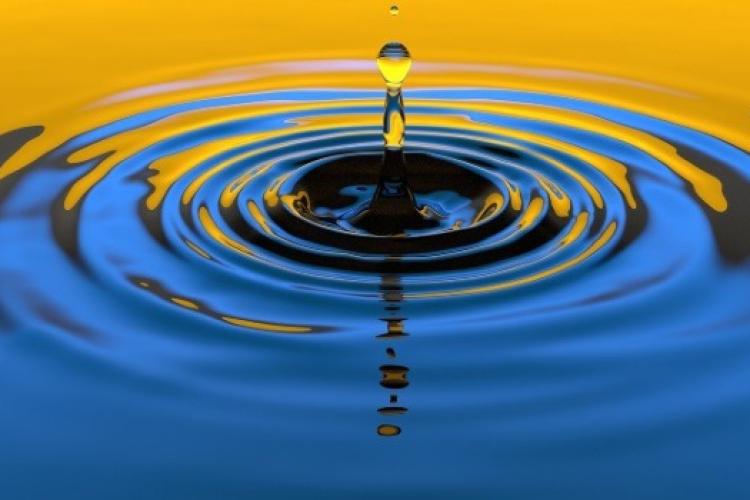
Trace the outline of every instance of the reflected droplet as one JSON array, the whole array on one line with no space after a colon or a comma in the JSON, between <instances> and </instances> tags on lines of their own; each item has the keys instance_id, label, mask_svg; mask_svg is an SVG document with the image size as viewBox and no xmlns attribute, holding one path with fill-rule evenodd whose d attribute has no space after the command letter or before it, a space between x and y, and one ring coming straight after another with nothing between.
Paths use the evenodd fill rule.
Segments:
<instances>
[{"instance_id":1,"label":"reflected droplet","mask_svg":"<svg viewBox=\"0 0 750 500\"><path fill-rule=\"evenodd\" d=\"M407 379L407 373L409 372L409 368L405 366L395 365L384 365L380 367L382 378L380 382L381 386L390 389L402 389L408 386L409 382Z\"/></svg>"},{"instance_id":2,"label":"reflected droplet","mask_svg":"<svg viewBox=\"0 0 750 500\"><path fill-rule=\"evenodd\" d=\"M379 435L388 437L392 436L396 436L400 434L402 430L398 426L390 424L383 424L377 427L377 432Z\"/></svg>"},{"instance_id":3,"label":"reflected droplet","mask_svg":"<svg viewBox=\"0 0 750 500\"><path fill-rule=\"evenodd\" d=\"M389 11L392 16L396 16L398 15L400 11L398 5L394 4L390 6Z\"/></svg>"},{"instance_id":4,"label":"reflected droplet","mask_svg":"<svg viewBox=\"0 0 750 500\"><path fill-rule=\"evenodd\" d=\"M384 415L391 416L398 415L402 415L408 412L407 408L399 406L389 406L387 407L382 407L377 410L379 414Z\"/></svg>"}]
</instances>

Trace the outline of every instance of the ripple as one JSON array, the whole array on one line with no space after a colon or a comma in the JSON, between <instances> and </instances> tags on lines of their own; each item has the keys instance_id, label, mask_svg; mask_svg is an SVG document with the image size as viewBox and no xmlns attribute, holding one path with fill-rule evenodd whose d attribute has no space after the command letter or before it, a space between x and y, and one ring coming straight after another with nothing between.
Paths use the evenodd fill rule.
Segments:
<instances>
[{"instance_id":1,"label":"ripple","mask_svg":"<svg viewBox=\"0 0 750 500\"><path fill-rule=\"evenodd\" d=\"M370 198L381 152L381 90L296 88L288 68L322 71L310 62L258 68L267 88L232 93L236 80L199 80L128 91L98 105L110 119L66 139L37 127L18 129L0 137L3 216L18 217L33 204L49 205L49 216L35 215L51 226L50 251L57 249L94 280L178 312L236 328L275 333L305 334L343 329L356 322L356 313L344 321L313 311L318 301L378 303L384 275L399 275L405 301L441 301L441 316L464 306L458 298L523 292L535 294L535 309L550 310L583 300L575 295L609 296L608 282L634 281L627 267L607 268L606 279L597 275L603 264L624 253L662 270L673 252L653 247L665 244L660 221L678 221L674 231L690 231L695 251L709 249L727 265L745 262L750 252L750 242L736 231L749 214L746 151L703 131L623 107L548 92L460 86L407 89L407 166L414 175L417 201L438 211L441 221L434 229L391 237L376 236L332 221ZM320 181L332 164L351 170L351 182ZM29 162L26 143L42 140L48 147ZM337 76L362 73L362 64L339 65ZM466 197L440 187L453 182L470 191ZM583 289L575 281L583 277L600 283ZM160 91L169 94L167 105L153 102ZM334 195L348 198L347 206L329 203ZM330 194L322 197L314 191L327 182ZM574 290L569 301L557 299L566 290ZM428 172L424 164L446 166ZM117 117L118 107L126 106L129 112Z\"/></svg>"}]
</instances>

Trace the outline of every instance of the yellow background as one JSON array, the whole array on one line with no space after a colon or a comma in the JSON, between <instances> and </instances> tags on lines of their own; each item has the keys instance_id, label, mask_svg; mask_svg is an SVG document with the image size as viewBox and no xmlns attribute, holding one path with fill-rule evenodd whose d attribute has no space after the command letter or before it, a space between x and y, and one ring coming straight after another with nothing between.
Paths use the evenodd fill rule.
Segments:
<instances>
[{"instance_id":1,"label":"yellow background","mask_svg":"<svg viewBox=\"0 0 750 500\"><path fill-rule=\"evenodd\" d=\"M181 71L228 66L256 61L336 57L361 59L372 58L382 43L394 37L406 43L417 60L474 61L575 69L616 75L730 99L747 105L750 86L750 2L735 0L634 0L618 2L583 0L509 0L505 1L401 0L401 15L394 17L388 14L389 2L378 0L337 0L320 2L289 0L215 0L195 2L187 0L114 0L95 2L88 0L3 0L0 21L0 60L2 64L0 129L5 130L43 120L45 114L113 92L161 80L161 75L179 75Z\"/></svg>"}]
</instances>

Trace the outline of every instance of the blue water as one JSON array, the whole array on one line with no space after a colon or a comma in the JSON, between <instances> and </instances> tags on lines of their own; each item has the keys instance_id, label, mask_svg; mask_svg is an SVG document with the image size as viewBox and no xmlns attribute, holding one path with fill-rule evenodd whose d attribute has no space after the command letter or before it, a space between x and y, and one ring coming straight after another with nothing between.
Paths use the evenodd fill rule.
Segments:
<instances>
[{"instance_id":1,"label":"blue water","mask_svg":"<svg viewBox=\"0 0 750 500\"><path fill-rule=\"evenodd\" d=\"M294 173L321 159L380 151L378 91L290 90L223 96L149 109L72 137L0 182L0 444L0 492L7 499L483 498L538 499L741 499L750 496L750 388L750 239L748 235L750 154L706 133L621 108L549 94L475 88L406 90L408 114L431 117L430 123L409 125L406 155L434 154L481 171L496 183L510 221L504 229L468 245L395 256L322 244L282 229L273 211L292 198ZM473 109L474 102L526 104L601 118L672 147L673 157L657 158L643 144L607 136L597 129ZM281 101L287 108L244 118L172 128L168 120L211 108L230 111ZM718 209L672 168L674 157L719 181L727 210ZM171 181L161 202L148 206L154 164L177 153L191 163ZM43 125L0 134L0 162L46 133ZM304 128L305 118L372 115L372 125L329 124L314 130ZM76 182L105 164L108 170L72 207L64 204ZM133 147L124 134L155 125L165 125L168 133ZM618 186L587 154L616 163L625 173L627 187ZM386 366L408 368L406 388L381 386ZM237 144L204 157L184 152L227 138L246 137ZM423 198L464 209L448 191ZM568 213L554 211L554 192L569 200ZM100 152L86 159L85 148L101 143L117 162ZM383 436L376 431L383 423L399 427L399 435ZM237 186L229 203L220 199L229 186ZM378 413L388 407L406 408L403 414Z\"/></svg>"}]
</instances>

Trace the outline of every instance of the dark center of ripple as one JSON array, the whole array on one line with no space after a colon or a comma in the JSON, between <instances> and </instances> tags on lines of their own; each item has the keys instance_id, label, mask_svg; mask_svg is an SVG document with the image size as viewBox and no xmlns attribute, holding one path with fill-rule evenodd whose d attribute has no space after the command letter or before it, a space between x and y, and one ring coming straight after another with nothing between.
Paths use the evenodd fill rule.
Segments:
<instances>
[{"instance_id":1,"label":"dark center of ripple","mask_svg":"<svg viewBox=\"0 0 750 500\"><path fill-rule=\"evenodd\" d=\"M280 187L279 194L284 203L266 207L274 221L287 231L305 239L334 247L360 252L384 254L401 254L432 251L471 244L499 231L513 219L505 211L505 198L499 182L480 170L426 153L411 153L406 156L408 163L402 161L403 174L398 176L388 175L389 154L402 155L400 151L386 154L384 158L370 154L354 154L321 161L307 167Z\"/></svg>"}]
</instances>

